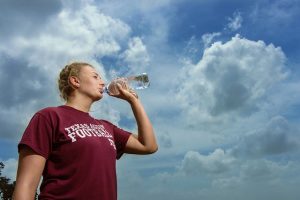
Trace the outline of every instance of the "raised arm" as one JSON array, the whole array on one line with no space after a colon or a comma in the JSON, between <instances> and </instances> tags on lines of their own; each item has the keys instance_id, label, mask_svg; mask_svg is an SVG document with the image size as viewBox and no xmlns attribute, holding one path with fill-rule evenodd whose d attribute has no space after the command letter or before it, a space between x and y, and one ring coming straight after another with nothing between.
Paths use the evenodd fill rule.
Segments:
<instances>
[{"instance_id":1,"label":"raised arm","mask_svg":"<svg viewBox=\"0 0 300 200\"><path fill-rule=\"evenodd\" d=\"M126 153L141 154L150 154L156 152L158 148L155 137L152 125L140 101L136 98L130 101L130 103L137 123L138 129L138 136L132 135L130 136L126 145L125 151Z\"/></svg>"},{"instance_id":2,"label":"raised arm","mask_svg":"<svg viewBox=\"0 0 300 200\"><path fill-rule=\"evenodd\" d=\"M43 172L46 161L46 160L43 156L38 155L28 147L23 147L20 151L18 168L16 180L16 184L13 196L13 200L31 200L35 199L36 190L40 181L42 173Z\"/></svg>"},{"instance_id":3,"label":"raised arm","mask_svg":"<svg viewBox=\"0 0 300 200\"><path fill-rule=\"evenodd\" d=\"M123 89L119 84L118 86L120 91L120 95L116 96L117 97L125 100L130 104L137 123L138 129L138 135L131 135L128 140L125 149L125 153L138 154L150 154L156 152L158 149L154 132L152 125L144 109L144 108L134 91L129 91L125 89Z\"/></svg>"}]
</instances>

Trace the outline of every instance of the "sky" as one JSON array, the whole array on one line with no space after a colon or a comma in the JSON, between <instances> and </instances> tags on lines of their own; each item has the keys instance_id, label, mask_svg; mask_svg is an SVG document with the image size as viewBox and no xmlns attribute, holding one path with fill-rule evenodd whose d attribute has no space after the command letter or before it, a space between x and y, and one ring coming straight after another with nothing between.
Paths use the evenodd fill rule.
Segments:
<instances>
[{"instance_id":1,"label":"sky","mask_svg":"<svg viewBox=\"0 0 300 200\"><path fill-rule=\"evenodd\" d=\"M72 61L85 61L94 65L107 83L114 77L132 75L147 72L151 83L149 88L137 91L154 127L159 146L158 152L147 156L125 155L117 162L118 184L118 195L120 200L151 200L181 199L196 200L202 199L211 200L221 199L232 200L266 200L298 200L300 196L299 186L300 182L300 68L300 0L152 0L55 0L49 1L29 0L25 1L11 0L0 0L0 7L0 156L0 161L6 165L3 174L14 180L18 161L17 145L29 121L35 112L44 107L60 105L64 103L59 97L56 80L61 68ZM103 99L92 107L90 114L96 117L108 120L125 129L135 133L136 127L129 103L105 95Z\"/></svg>"}]
</instances>

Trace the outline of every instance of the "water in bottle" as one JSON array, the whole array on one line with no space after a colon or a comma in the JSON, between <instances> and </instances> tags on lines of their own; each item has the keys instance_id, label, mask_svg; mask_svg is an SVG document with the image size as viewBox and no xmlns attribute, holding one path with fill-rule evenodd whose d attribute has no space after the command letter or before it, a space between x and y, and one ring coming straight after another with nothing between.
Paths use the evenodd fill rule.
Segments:
<instances>
[{"instance_id":1,"label":"water in bottle","mask_svg":"<svg viewBox=\"0 0 300 200\"><path fill-rule=\"evenodd\" d=\"M137 90L144 89L149 87L150 83L147 73L142 73L142 74L135 76L123 77L117 78L113 80L108 84L107 84L104 91L111 95L118 95L119 93L119 91L117 87L117 84L120 84L122 87L123 88L128 90L131 89Z\"/></svg>"}]
</instances>

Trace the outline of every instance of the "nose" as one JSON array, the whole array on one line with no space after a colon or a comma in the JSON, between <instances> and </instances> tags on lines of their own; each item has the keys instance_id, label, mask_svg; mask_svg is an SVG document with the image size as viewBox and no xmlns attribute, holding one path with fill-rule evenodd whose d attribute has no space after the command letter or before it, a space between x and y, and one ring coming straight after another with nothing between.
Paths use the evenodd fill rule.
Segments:
<instances>
[{"instance_id":1,"label":"nose","mask_svg":"<svg viewBox=\"0 0 300 200\"><path fill-rule=\"evenodd\" d=\"M99 84L100 86L104 87L105 85L105 83L103 79L100 79Z\"/></svg>"}]
</instances>

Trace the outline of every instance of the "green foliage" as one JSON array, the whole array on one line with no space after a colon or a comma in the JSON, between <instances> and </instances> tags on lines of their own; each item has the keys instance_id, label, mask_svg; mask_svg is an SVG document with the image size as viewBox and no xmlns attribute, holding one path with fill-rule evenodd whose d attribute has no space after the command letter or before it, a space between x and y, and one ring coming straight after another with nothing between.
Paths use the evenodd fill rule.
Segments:
<instances>
[{"instance_id":1,"label":"green foliage","mask_svg":"<svg viewBox=\"0 0 300 200\"><path fill-rule=\"evenodd\" d=\"M4 200L11 200L15 185L15 181L12 183L10 183L10 179L4 176L2 176L2 169L4 169L4 165L1 161L0 164L0 198Z\"/></svg>"}]
</instances>

